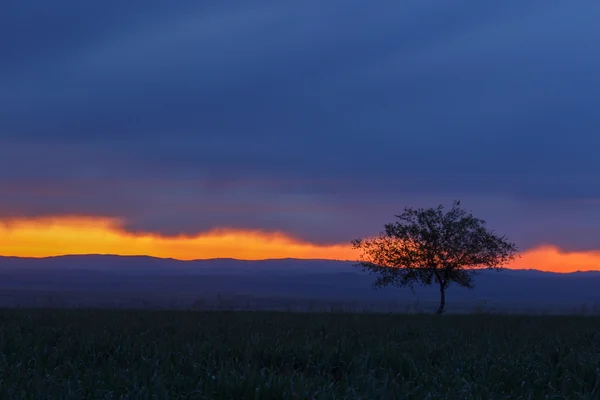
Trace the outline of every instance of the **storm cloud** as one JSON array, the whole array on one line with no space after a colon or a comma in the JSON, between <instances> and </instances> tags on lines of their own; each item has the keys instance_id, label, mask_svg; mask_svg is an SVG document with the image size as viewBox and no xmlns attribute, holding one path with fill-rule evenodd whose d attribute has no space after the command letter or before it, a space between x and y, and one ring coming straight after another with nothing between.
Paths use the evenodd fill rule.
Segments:
<instances>
[{"instance_id":1,"label":"storm cloud","mask_svg":"<svg viewBox=\"0 0 600 400\"><path fill-rule=\"evenodd\" d=\"M70 214L122 217L128 230L169 234L192 234L218 227L278 230L318 243L333 243L376 232L405 205L426 206L458 200L526 247L548 242L569 249L600 249L600 114L597 108L600 97L599 2L590 0L576 2L529 0L495 2L461 1L237 1L206 2L145 0L92 2L35 0L28 2L10 1L0 14L0 218Z\"/></svg>"}]
</instances>

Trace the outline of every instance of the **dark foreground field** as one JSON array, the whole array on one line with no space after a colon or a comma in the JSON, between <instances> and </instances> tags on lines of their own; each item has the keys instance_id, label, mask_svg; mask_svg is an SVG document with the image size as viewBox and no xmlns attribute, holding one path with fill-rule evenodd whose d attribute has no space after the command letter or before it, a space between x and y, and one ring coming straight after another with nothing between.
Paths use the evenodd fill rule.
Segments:
<instances>
[{"instance_id":1,"label":"dark foreground field","mask_svg":"<svg viewBox=\"0 0 600 400\"><path fill-rule=\"evenodd\" d=\"M230 312L39 310L1 310L0 318L0 398L59 399L401 399L600 399L600 318L589 317L507 316L477 315L435 317L414 315L304 314Z\"/></svg>"}]
</instances>

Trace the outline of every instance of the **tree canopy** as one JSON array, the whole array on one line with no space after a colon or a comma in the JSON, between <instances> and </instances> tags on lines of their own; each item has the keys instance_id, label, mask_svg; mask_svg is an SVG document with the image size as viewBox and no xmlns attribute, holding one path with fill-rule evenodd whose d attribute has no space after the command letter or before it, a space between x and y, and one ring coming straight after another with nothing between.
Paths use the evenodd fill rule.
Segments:
<instances>
[{"instance_id":1,"label":"tree canopy","mask_svg":"<svg viewBox=\"0 0 600 400\"><path fill-rule=\"evenodd\" d=\"M378 276L374 284L378 287L391 285L398 286L407 286L413 289L415 284L425 285L438 284L440 289L440 306L437 313L443 313L445 306L445 291L452 282L470 289L474 287L473 272L482 269L502 269L504 265L515 257L517 248L515 244L487 229L485 221L474 217L471 213L460 207L460 202L455 201L451 209L446 212L442 206L427 209L406 207L401 215L396 215L397 221L385 225L385 232L374 238L355 239L352 244L360 253L357 266Z\"/></svg>"}]
</instances>

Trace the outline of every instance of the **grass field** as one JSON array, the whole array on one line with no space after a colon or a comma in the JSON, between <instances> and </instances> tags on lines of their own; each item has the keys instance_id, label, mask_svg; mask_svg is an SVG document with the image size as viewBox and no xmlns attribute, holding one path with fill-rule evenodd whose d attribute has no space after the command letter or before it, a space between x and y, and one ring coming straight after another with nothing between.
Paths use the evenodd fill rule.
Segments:
<instances>
[{"instance_id":1,"label":"grass field","mask_svg":"<svg viewBox=\"0 0 600 400\"><path fill-rule=\"evenodd\" d=\"M13 310L0 310L0 398L6 399L401 399L600 399L600 318L567 316L561 317L540 316L450 315L439 317L424 315L312 314L232 312L73 310Z\"/></svg>"}]
</instances>

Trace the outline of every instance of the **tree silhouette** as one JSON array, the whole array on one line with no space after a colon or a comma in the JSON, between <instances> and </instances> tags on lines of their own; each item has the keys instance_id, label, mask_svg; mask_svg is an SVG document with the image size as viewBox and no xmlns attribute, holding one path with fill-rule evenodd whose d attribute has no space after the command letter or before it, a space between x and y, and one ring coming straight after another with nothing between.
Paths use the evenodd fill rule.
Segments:
<instances>
[{"instance_id":1,"label":"tree silhouette","mask_svg":"<svg viewBox=\"0 0 600 400\"><path fill-rule=\"evenodd\" d=\"M427 285L438 284L440 291L440 305L436 313L443 314L446 302L445 293L451 282L470 289L474 288L473 275L477 269L502 269L505 264L514 258L517 252L516 244L507 241L506 236L498 236L486 228L486 223L460 207L460 202L455 201L451 209L445 213L443 206L426 209L414 209L407 206L401 215L396 215L398 221L385 225L385 232L374 238L357 239L352 242L354 248L360 251L358 266L378 276L374 284L375 287L392 286L407 286L414 290L414 284Z\"/></svg>"}]
</instances>

